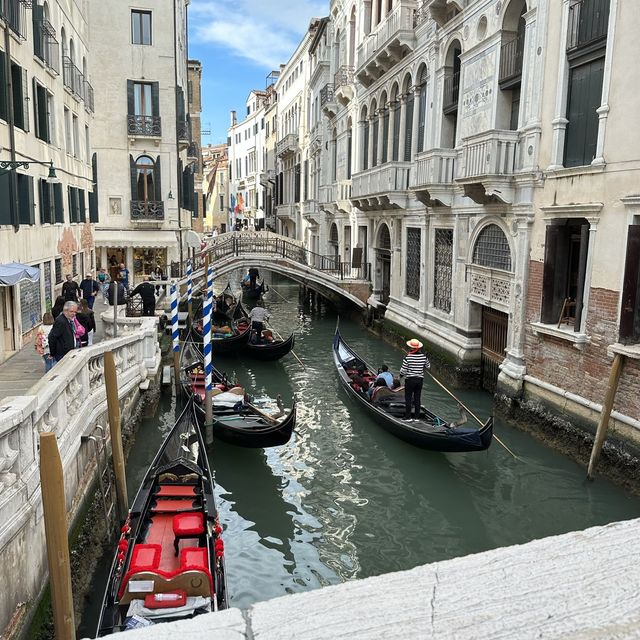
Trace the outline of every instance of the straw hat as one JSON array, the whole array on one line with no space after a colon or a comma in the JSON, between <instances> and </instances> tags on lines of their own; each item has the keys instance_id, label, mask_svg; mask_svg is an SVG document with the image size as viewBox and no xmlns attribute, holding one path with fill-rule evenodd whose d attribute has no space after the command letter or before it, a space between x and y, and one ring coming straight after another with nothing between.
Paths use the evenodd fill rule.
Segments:
<instances>
[{"instance_id":1,"label":"straw hat","mask_svg":"<svg viewBox=\"0 0 640 640\"><path fill-rule=\"evenodd\" d=\"M421 342L417 339L414 338L406 342L406 345L411 349L419 349L423 347L423 343Z\"/></svg>"}]
</instances>

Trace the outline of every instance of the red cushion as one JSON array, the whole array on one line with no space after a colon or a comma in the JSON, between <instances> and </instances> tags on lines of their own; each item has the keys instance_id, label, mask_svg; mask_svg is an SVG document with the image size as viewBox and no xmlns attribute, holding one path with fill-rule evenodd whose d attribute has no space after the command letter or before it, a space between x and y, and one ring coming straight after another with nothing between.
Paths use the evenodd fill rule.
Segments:
<instances>
[{"instance_id":1,"label":"red cushion","mask_svg":"<svg viewBox=\"0 0 640 640\"><path fill-rule=\"evenodd\" d=\"M144 606L150 609L173 608L181 607L185 605L187 600L186 590L176 590L176 591L157 594L150 594L144 597Z\"/></svg>"},{"instance_id":2,"label":"red cushion","mask_svg":"<svg viewBox=\"0 0 640 640\"><path fill-rule=\"evenodd\" d=\"M180 553L180 569L183 570L193 570L192 569L205 571L209 569L207 547L189 547L187 548L183 548Z\"/></svg>"},{"instance_id":3,"label":"red cushion","mask_svg":"<svg viewBox=\"0 0 640 640\"><path fill-rule=\"evenodd\" d=\"M193 496L196 494L195 490L195 486L191 485L160 485L158 491L156 492L156 496L171 496L180 497Z\"/></svg>"},{"instance_id":4,"label":"red cushion","mask_svg":"<svg viewBox=\"0 0 640 640\"><path fill-rule=\"evenodd\" d=\"M161 545L157 544L136 544L133 549L132 558L129 567L129 572L136 572L150 570L154 570L159 567L162 549Z\"/></svg>"},{"instance_id":5,"label":"red cushion","mask_svg":"<svg viewBox=\"0 0 640 640\"><path fill-rule=\"evenodd\" d=\"M184 513L174 516L173 521L173 532L175 536L179 536L200 535L204 533L204 521L202 512L196 512L194 513Z\"/></svg>"}]
</instances>

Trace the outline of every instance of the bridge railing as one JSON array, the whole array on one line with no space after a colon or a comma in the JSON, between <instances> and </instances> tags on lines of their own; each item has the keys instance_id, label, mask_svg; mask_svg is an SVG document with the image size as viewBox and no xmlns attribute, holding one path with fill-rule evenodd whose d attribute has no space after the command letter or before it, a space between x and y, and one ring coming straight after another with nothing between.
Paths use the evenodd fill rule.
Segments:
<instances>
[{"instance_id":1,"label":"bridge railing","mask_svg":"<svg viewBox=\"0 0 640 640\"><path fill-rule=\"evenodd\" d=\"M312 268L343 280L371 280L371 263L364 263L354 266L349 262L341 261L339 257L334 255L328 256L315 253L306 249L298 242L268 233L257 233L249 234L240 233L231 235L218 237L207 249L211 260L216 261L229 257L250 254L268 255L284 258Z\"/></svg>"}]
</instances>

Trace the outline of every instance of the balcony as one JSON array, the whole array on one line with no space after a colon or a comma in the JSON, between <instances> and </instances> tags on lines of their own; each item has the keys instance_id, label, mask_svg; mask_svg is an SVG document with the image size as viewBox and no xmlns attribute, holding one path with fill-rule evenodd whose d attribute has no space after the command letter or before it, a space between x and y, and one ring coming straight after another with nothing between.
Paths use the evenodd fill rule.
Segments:
<instances>
[{"instance_id":1,"label":"balcony","mask_svg":"<svg viewBox=\"0 0 640 640\"><path fill-rule=\"evenodd\" d=\"M514 200L514 188L513 179L515 174L519 135L516 131L492 130L467 138L463 140L462 158L458 168L456 182L464 187L465 194L479 204L487 204L497 202L512 204Z\"/></svg>"},{"instance_id":2,"label":"balcony","mask_svg":"<svg viewBox=\"0 0 640 640\"><path fill-rule=\"evenodd\" d=\"M324 214L320 209L317 202L314 200L308 200L302 203L301 208L302 217L312 226L317 227L321 225L324 218Z\"/></svg>"},{"instance_id":3,"label":"balcony","mask_svg":"<svg viewBox=\"0 0 640 640\"><path fill-rule=\"evenodd\" d=\"M161 136L161 116L153 116L133 115L129 114L127 117L127 132L129 136L157 137Z\"/></svg>"},{"instance_id":4,"label":"balcony","mask_svg":"<svg viewBox=\"0 0 640 640\"><path fill-rule=\"evenodd\" d=\"M85 80L84 83L84 96L85 108L89 113L94 113L94 91L92 86L89 82Z\"/></svg>"},{"instance_id":5,"label":"balcony","mask_svg":"<svg viewBox=\"0 0 640 640\"><path fill-rule=\"evenodd\" d=\"M352 66L348 65L344 65L339 68L334 77L335 96L338 102L343 106L347 106L352 99L354 94L354 89L353 85L354 81L354 70Z\"/></svg>"},{"instance_id":6,"label":"balcony","mask_svg":"<svg viewBox=\"0 0 640 640\"><path fill-rule=\"evenodd\" d=\"M445 115L455 114L457 112L459 99L460 77L460 71L445 76L444 80L443 103L443 111Z\"/></svg>"},{"instance_id":7,"label":"balcony","mask_svg":"<svg viewBox=\"0 0 640 640\"><path fill-rule=\"evenodd\" d=\"M59 57L59 45L56 39L56 32L52 25L46 20L34 22L35 33L34 34L34 55L43 62L48 69L56 75L60 74Z\"/></svg>"},{"instance_id":8,"label":"balcony","mask_svg":"<svg viewBox=\"0 0 640 640\"><path fill-rule=\"evenodd\" d=\"M432 19L437 23L439 27L442 27L462 11L468 3L468 0L424 0L421 7L422 11L428 11Z\"/></svg>"},{"instance_id":9,"label":"balcony","mask_svg":"<svg viewBox=\"0 0 640 640\"><path fill-rule=\"evenodd\" d=\"M283 220L288 220L297 224L298 220L297 218L298 206L296 203L288 203L284 204L281 204L276 207L276 215L278 219Z\"/></svg>"},{"instance_id":10,"label":"balcony","mask_svg":"<svg viewBox=\"0 0 640 640\"><path fill-rule=\"evenodd\" d=\"M195 161L199 160L198 147L197 143L192 141L189 145L187 149L187 157L189 161Z\"/></svg>"},{"instance_id":11,"label":"balcony","mask_svg":"<svg viewBox=\"0 0 640 640\"><path fill-rule=\"evenodd\" d=\"M567 51L570 52L587 47L601 47L607 36L610 6L610 0L580 0L569 7L569 17Z\"/></svg>"},{"instance_id":12,"label":"balcony","mask_svg":"<svg viewBox=\"0 0 640 640\"><path fill-rule=\"evenodd\" d=\"M295 134L289 133L283 138L277 142L276 149L276 156L283 158L296 153L298 149L298 140Z\"/></svg>"},{"instance_id":13,"label":"balcony","mask_svg":"<svg viewBox=\"0 0 640 640\"><path fill-rule=\"evenodd\" d=\"M416 43L414 28L415 0L400 0L397 5L376 27L374 31L367 35L357 51L357 68L356 79L367 88L409 53L415 49Z\"/></svg>"},{"instance_id":14,"label":"balcony","mask_svg":"<svg viewBox=\"0 0 640 640\"><path fill-rule=\"evenodd\" d=\"M455 191L455 185L454 181L457 152L453 149L432 149L416 156L411 179L410 187L416 194L418 200L428 206L444 206L451 207Z\"/></svg>"},{"instance_id":15,"label":"balcony","mask_svg":"<svg viewBox=\"0 0 640 640\"><path fill-rule=\"evenodd\" d=\"M524 44L524 36L517 36L501 46L499 77L500 87L506 89L519 83L522 75L523 66Z\"/></svg>"},{"instance_id":16,"label":"balcony","mask_svg":"<svg viewBox=\"0 0 640 640\"><path fill-rule=\"evenodd\" d=\"M64 85L72 94L77 101L84 99L84 76L83 74L68 56L63 56L63 81Z\"/></svg>"},{"instance_id":17,"label":"balcony","mask_svg":"<svg viewBox=\"0 0 640 640\"><path fill-rule=\"evenodd\" d=\"M26 16L26 9L32 7L31 0L0 0L0 17L14 34L22 40L26 40L26 27L27 23Z\"/></svg>"},{"instance_id":18,"label":"balcony","mask_svg":"<svg viewBox=\"0 0 640 640\"><path fill-rule=\"evenodd\" d=\"M152 226L164 223L164 203L161 201L141 201L131 200L130 220L134 223L146 226Z\"/></svg>"},{"instance_id":19,"label":"balcony","mask_svg":"<svg viewBox=\"0 0 640 640\"><path fill-rule=\"evenodd\" d=\"M323 111L329 118L333 118L337 111L337 107L335 98L334 85L329 83L321 89L320 96L320 104Z\"/></svg>"},{"instance_id":20,"label":"balcony","mask_svg":"<svg viewBox=\"0 0 640 640\"><path fill-rule=\"evenodd\" d=\"M407 207L409 199L409 188L412 163L395 161L384 164L353 175L352 184L351 202L359 209L363 211L398 209Z\"/></svg>"}]
</instances>

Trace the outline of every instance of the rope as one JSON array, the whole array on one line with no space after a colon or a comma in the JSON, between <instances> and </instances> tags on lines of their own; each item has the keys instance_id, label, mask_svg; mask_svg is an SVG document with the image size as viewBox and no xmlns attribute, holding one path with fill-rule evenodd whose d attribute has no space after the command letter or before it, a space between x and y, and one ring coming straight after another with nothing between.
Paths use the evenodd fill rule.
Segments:
<instances>
[{"instance_id":1,"label":"rope","mask_svg":"<svg viewBox=\"0 0 640 640\"><path fill-rule=\"evenodd\" d=\"M178 302L177 289L175 285L171 285L171 315L172 327L173 349L174 352L180 352L180 344L178 322Z\"/></svg>"}]
</instances>

